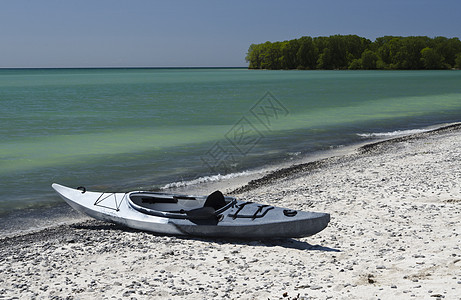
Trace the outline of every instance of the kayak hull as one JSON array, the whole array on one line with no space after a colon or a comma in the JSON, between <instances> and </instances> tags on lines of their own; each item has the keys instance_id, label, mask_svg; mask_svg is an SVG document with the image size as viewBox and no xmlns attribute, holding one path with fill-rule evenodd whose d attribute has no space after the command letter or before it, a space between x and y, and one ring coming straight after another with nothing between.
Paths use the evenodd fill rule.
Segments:
<instances>
[{"instance_id":1,"label":"kayak hull","mask_svg":"<svg viewBox=\"0 0 461 300\"><path fill-rule=\"evenodd\" d=\"M55 183L52 186L59 195L74 209L99 220L115 223L135 229L161 234L206 237L218 237L254 239L289 238L312 236L326 228L330 220L330 215L326 213L296 211L265 205L240 201L230 197L226 197L227 205L213 215L197 218L182 217L178 214L173 214L169 217L154 212L150 213L148 209L140 209L137 204L133 202L134 196L142 192L116 193L107 193L84 191L63 186ZM199 196L181 197L205 202L205 197ZM174 194L161 194L163 198L176 199ZM195 202L183 200L185 204Z\"/></svg>"}]
</instances>

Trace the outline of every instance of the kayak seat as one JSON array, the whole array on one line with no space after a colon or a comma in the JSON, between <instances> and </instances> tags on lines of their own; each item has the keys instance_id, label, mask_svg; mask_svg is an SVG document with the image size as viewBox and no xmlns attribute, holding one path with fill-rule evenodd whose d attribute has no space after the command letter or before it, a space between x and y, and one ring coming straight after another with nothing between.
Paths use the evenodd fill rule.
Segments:
<instances>
[{"instance_id":1,"label":"kayak seat","mask_svg":"<svg viewBox=\"0 0 461 300\"><path fill-rule=\"evenodd\" d=\"M214 192L208 196L205 202L204 207L211 207L215 209L216 210L218 210L223 207L227 204L225 200L224 196L220 191L216 191Z\"/></svg>"}]
</instances>

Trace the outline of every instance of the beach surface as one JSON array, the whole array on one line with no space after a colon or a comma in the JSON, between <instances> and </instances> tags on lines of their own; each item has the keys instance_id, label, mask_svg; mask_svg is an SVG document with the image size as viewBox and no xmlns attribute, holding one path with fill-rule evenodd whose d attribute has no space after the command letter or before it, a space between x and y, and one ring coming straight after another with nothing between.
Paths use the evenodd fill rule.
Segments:
<instances>
[{"instance_id":1,"label":"beach surface","mask_svg":"<svg viewBox=\"0 0 461 300\"><path fill-rule=\"evenodd\" d=\"M312 237L297 239L257 241L159 236L93 220L58 226L37 232L3 238L0 242L0 299L392 299L461 299L461 125L456 125L433 131L362 146L347 154L334 156L277 170L226 192L247 201L253 201L300 210L327 212L331 214L331 222L326 229Z\"/></svg>"}]
</instances>

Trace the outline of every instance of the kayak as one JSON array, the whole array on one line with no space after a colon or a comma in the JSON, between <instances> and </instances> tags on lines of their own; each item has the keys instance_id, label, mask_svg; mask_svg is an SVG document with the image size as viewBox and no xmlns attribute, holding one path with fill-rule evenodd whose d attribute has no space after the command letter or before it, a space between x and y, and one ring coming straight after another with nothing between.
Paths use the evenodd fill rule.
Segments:
<instances>
[{"instance_id":1,"label":"kayak","mask_svg":"<svg viewBox=\"0 0 461 300\"><path fill-rule=\"evenodd\" d=\"M79 211L96 219L111 222L131 228L161 234L206 237L221 237L251 239L289 238L310 236L319 232L326 228L330 220L330 214L324 213L299 211L251 202L237 200L233 197L224 196L221 192L217 191L207 196L198 196L153 192L135 191L123 193L101 192L91 192L82 187L75 189L55 183L51 186L70 206Z\"/></svg>"}]
</instances>

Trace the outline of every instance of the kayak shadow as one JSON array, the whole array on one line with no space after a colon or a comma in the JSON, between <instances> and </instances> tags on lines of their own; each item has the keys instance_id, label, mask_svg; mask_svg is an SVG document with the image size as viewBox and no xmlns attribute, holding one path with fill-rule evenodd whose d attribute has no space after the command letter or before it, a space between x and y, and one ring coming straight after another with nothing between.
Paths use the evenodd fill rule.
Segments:
<instances>
[{"instance_id":1,"label":"kayak shadow","mask_svg":"<svg viewBox=\"0 0 461 300\"><path fill-rule=\"evenodd\" d=\"M255 247L281 247L289 249L308 251L339 252L342 252L338 249L319 245L315 245L299 240L293 238L279 239L248 239L226 238L211 238L187 236L163 235L139 230L111 223L107 223L103 221L90 220L82 223L71 225L75 229L81 229L97 231L106 230L116 230L128 232L142 232L150 235L162 237L170 237L185 240L192 240L218 244L230 244L243 245Z\"/></svg>"},{"instance_id":2,"label":"kayak shadow","mask_svg":"<svg viewBox=\"0 0 461 300\"><path fill-rule=\"evenodd\" d=\"M251 240L240 239L224 238L207 238L191 237L177 236L178 239L193 240L201 241L206 242L213 242L217 244L234 244L251 246L256 247L281 247L289 249L312 251L335 252L342 252L338 249L337 249L319 245L313 245L303 241L298 240L293 238L279 239Z\"/></svg>"},{"instance_id":3,"label":"kayak shadow","mask_svg":"<svg viewBox=\"0 0 461 300\"><path fill-rule=\"evenodd\" d=\"M287 239L289 240L282 241L281 244L275 246L279 246L292 249L303 250L317 251L332 252L342 252L338 249L332 248L324 246L318 245L313 245L306 242L293 239Z\"/></svg>"}]
</instances>

